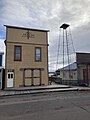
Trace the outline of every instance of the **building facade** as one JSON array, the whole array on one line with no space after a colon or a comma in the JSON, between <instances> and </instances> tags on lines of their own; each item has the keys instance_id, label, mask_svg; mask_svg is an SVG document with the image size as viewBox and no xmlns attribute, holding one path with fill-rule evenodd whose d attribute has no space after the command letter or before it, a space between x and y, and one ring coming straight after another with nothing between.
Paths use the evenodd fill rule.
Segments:
<instances>
[{"instance_id":1,"label":"building facade","mask_svg":"<svg viewBox=\"0 0 90 120\"><path fill-rule=\"evenodd\" d=\"M6 47L6 52L5 77L5 88L12 87L17 88L15 87L28 86L47 85L48 85L48 32L50 31L46 30L42 30L36 29L25 28L13 26L9 26L5 25L6 27L6 43L5 41Z\"/></svg>"},{"instance_id":2,"label":"building facade","mask_svg":"<svg viewBox=\"0 0 90 120\"><path fill-rule=\"evenodd\" d=\"M77 83L77 63L75 62L69 65L64 67L65 68L58 69L58 70L60 73L60 75L59 75L61 79L60 78L61 82L59 83L68 84L76 85Z\"/></svg>"},{"instance_id":3,"label":"building facade","mask_svg":"<svg viewBox=\"0 0 90 120\"><path fill-rule=\"evenodd\" d=\"M90 85L90 53L76 53L77 69L77 77L78 81L83 81L84 84L89 85Z\"/></svg>"},{"instance_id":4,"label":"building facade","mask_svg":"<svg viewBox=\"0 0 90 120\"><path fill-rule=\"evenodd\" d=\"M72 80L77 80L77 66L76 62L73 63L68 66L64 67L64 70L63 68L61 69L60 70L60 77L64 80L69 80L67 81Z\"/></svg>"}]
</instances>

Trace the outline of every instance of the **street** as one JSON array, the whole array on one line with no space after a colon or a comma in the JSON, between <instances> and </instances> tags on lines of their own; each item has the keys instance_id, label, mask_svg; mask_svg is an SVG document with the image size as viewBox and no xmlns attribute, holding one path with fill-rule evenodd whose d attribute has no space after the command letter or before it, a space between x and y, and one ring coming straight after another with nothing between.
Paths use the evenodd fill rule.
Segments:
<instances>
[{"instance_id":1,"label":"street","mask_svg":"<svg viewBox=\"0 0 90 120\"><path fill-rule=\"evenodd\" d=\"M47 93L37 94L19 95L3 97L0 97L0 120L90 120L90 92L88 91L72 91L68 92L57 92Z\"/></svg>"}]
</instances>

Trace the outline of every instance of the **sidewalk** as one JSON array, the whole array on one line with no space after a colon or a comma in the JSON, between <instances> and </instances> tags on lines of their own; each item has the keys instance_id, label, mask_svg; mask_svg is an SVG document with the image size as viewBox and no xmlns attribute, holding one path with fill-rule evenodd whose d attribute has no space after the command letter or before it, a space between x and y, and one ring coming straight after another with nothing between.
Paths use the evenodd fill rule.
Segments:
<instances>
[{"instance_id":1,"label":"sidewalk","mask_svg":"<svg viewBox=\"0 0 90 120\"><path fill-rule=\"evenodd\" d=\"M45 93L52 92L56 92L71 91L90 91L90 87L81 87L75 86L71 87L66 85L50 85L46 86L38 86L34 87L36 86L32 87L27 87L13 88L9 88L5 90L0 90L0 97L5 96L17 95L30 94Z\"/></svg>"}]
</instances>

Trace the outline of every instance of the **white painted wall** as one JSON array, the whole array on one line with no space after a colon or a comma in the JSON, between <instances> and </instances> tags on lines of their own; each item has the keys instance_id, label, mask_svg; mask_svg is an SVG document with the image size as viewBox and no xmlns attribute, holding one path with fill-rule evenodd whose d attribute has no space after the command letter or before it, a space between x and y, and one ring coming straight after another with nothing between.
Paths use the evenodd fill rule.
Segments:
<instances>
[{"instance_id":1,"label":"white painted wall","mask_svg":"<svg viewBox=\"0 0 90 120\"><path fill-rule=\"evenodd\" d=\"M77 71L76 70L71 70L73 71L70 71L71 76L72 74L72 78L70 78L70 80L77 80ZM64 80L69 80L69 75L69 71L64 71ZM60 72L60 77L63 78L63 71Z\"/></svg>"}]
</instances>

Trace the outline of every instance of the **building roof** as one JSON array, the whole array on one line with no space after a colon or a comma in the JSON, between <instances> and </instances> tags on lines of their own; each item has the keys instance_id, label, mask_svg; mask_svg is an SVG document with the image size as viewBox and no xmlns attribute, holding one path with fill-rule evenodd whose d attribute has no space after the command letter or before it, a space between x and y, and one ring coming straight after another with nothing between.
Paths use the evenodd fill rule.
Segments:
<instances>
[{"instance_id":1,"label":"building roof","mask_svg":"<svg viewBox=\"0 0 90 120\"><path fill-rule=\"evenodd\" d=\"M77 68L77 63L75 62L71 64L67 66L66 66L63 68L57 69L60 70L70 70L68 69L72 70L76 70Z\"/></svg>"},{"instance_id":2,"label":"building roof","mask_svg":"<svg viewBox=\"0 0 90 120\"><path fill-rule=\"evenodd\" d=\"M50 32L50 30L45 30L39 29L29 28L16 26L7 25L3 25L6 26L8 28L12 28L21 29L28 30L39 31L46 32Z\"/></svg>"}]
</instances>

